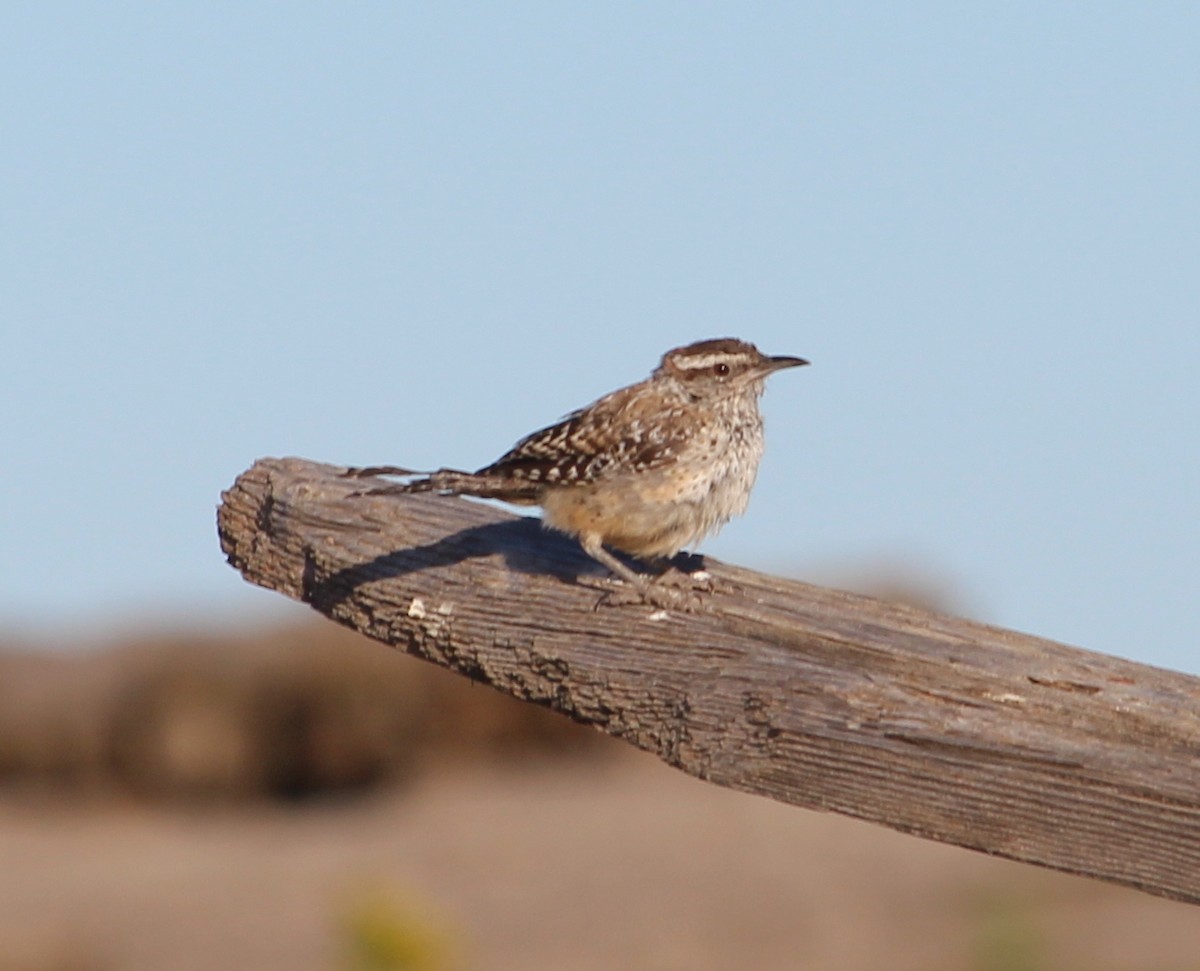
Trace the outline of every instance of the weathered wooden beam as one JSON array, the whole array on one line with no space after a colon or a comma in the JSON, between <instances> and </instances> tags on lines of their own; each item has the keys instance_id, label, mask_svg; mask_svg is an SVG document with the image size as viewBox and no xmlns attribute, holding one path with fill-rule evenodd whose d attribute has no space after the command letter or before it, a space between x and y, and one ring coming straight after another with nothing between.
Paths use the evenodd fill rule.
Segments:
<instances>
[{"instance_id":1,"label":"weathered wooden beam","mask_svg":"<svg viewBox=\"0 0 1200 971\"><path fill-rule=\"evenodd\" d=\"M341 478L339 468L295 459L256 462L224 495L218 516L222 549L248 580L305 602L341 624L529 701L546 705L623 738L698 778L810 808L836 811L937 840L1200 904L1200 680L974 622L707 562L718 586L697 613L663 612L641 605L595 607L603 587L602 571L571 541L541 529L536 521L463 500L427 496L349 497L363 482Z\"/></svg>"}]
</instances>

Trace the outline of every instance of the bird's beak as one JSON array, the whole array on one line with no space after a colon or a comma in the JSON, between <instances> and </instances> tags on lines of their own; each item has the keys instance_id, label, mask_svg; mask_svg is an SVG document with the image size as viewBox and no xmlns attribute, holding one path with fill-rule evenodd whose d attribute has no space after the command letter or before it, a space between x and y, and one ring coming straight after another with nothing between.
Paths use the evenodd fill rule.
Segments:
<instances>
[{"instance_id":1,"label":"bird's beak","mask_svg":"<svg viewBox=\"0 0 1200 971\"><path fill-rule=\"evenodd\" d=\"M807 365L811 362L802 358L791 356L773 356L768 359L768 370L771 372L787 368Z\"/></svg>"}]
</instances>

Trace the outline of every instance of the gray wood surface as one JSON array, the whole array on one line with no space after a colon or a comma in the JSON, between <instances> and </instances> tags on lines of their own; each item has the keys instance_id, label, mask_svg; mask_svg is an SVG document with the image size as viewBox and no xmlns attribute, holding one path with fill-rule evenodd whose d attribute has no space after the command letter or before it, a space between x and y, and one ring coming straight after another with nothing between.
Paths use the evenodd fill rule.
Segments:
<instances>
[{"instance_id":1,"label":"gray wood surface","mask_svg":"<svg viewBox=\"0 0 1200 971\"><path fill-rule=\"evenodd\" d=\"M608 580L574 542L541 529L537 521L464 500L433 496L349 497L365 483L340 477L341 468L295 459L263 459L224 493L217 519L223 550L247 580L307 603L339 623L530 702L547 705L637 745L700 779L809 808L839 812L937 840L1200 904L1200 679L973 622L705 561L718 586L696 613L662 612L640 604L596 607Z\"/></svg>"}]
</instances>

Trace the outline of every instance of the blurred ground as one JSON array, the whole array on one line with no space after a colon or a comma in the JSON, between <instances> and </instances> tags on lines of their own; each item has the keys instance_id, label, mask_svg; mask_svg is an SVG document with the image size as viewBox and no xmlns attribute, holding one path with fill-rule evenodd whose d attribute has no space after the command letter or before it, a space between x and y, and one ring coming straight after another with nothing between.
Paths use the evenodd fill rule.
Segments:
<instances>
[{"instance_id":1,"label":"blurred ground","mask_svg":"<svg viewBox=\"0 0 1200 971\"><path fill-rule=\"evenodd\" d=\"M332 793L362 791L403 782L426 767L451 761L553 752L594 753L613 741L582 726L381 646L327 621L231 636L201 634L149 637L92 650L0 650L0 792L51 792L87 799L118 796L181 804L303 800Z\"/></svg>"},{"instance_id":2,"label":"blurred ground","mask_svg":"<svg viewBox=\"0 0 1200 971\"><path fill-rule=\"evenodd\" d=\"M214 969L523 969L894 969L898 971L1177 971L1200 968L1200 909L991 858L702 784L618 743L322 624L233 640L148 641L74 658L7 655L0 669L0 971L210 971Z\"/></svg>"}]
</instances>

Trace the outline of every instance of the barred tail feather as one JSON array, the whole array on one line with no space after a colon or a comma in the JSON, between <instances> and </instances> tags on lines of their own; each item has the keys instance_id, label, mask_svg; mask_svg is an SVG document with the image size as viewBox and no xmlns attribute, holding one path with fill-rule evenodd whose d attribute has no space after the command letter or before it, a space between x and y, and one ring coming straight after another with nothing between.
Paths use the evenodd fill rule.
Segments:
<instances>
[{"instance_id":1,"label":"barred tail feather","mask_svg":"<svg viewBox=\"0 0 1200 971\"><path fill-rule=\"evenodd\" d=\"M416 488L412 491L435 491L441 494L462 495L495 499L522 504L538 503L541 495L541 485L514 476L483 473L470 473L449 469L440 469L424 479L415 481L410 484Z\"/></svg>"},{"instance_id":2,"label":"barred tail feather","mask_svg":"<svg viewBox=\"0 0 1200 971\"><path fill-rule=\"evenodd\" d=\"M444 468L411 481L363 491L354 495L376 496L406 494L427 493L431 492L443 495L461 495L497 499L522 504L537 503L540 499L540 485L514 477L473 473Z\"/></svg>"}]
</instances>

